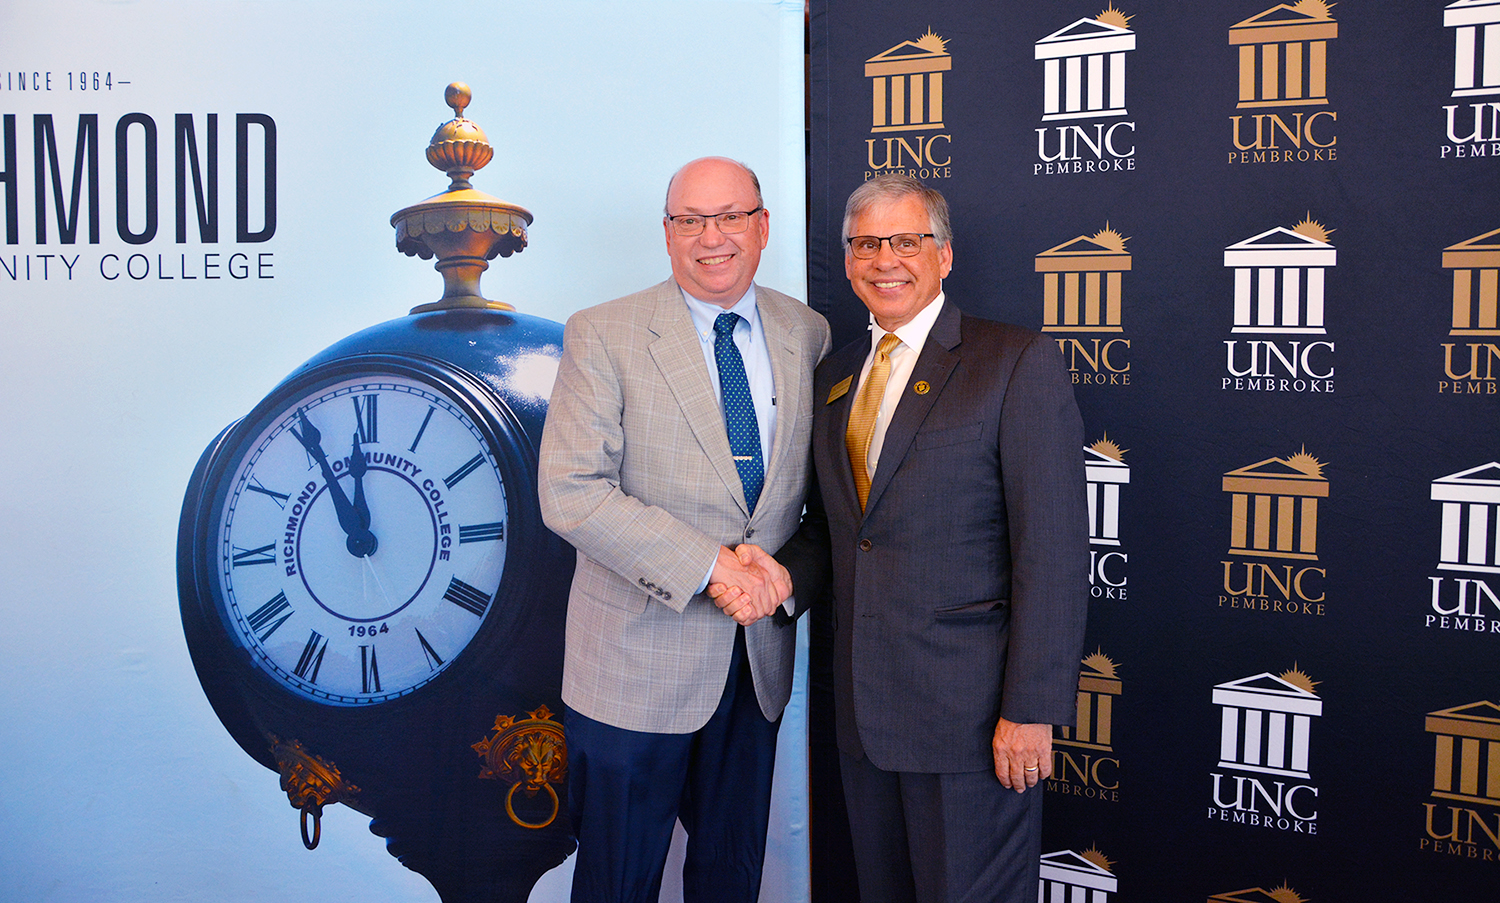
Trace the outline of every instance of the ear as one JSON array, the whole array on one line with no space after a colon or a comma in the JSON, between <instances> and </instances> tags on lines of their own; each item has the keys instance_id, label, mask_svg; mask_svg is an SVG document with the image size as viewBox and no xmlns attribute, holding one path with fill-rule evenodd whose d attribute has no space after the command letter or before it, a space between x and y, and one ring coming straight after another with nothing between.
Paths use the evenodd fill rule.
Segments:
<instances>
[{"instance_id":1,"label":"ear","mask_svg":"<svg viewBox=\"0 0 1500 903\"><path fill-rule=\"evenodd\" d=\"M940 278L947 278L951 269L953 257L952 243L951 241L939 251L940 274Z\"/></svg>"}]
</instances>

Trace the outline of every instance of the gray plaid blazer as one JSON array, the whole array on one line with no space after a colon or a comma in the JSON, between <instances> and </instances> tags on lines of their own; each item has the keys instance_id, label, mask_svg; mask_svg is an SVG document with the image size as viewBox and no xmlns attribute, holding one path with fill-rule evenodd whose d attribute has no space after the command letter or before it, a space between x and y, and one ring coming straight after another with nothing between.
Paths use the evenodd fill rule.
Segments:
<instances>
[{"instance_id":1,"label":"gray plaid blazer","mask_svg":"<svg viewBox=\"0 0 1500 903\"><path fill-rule=\"evenodd\" d=\"M686 733L702 728L718 704L727 676L737 624L696 591L721 546L752 542L774 553L799 526L810 469L813 370L831 347L825 318L789 296L757 286L757 304L772 361L778 423L755 516L749 516L720 408L686 304L673 279L653 288L578 312L566 324L563 353L540 448L539 494L545 523L577 548L577 566L569 598L562 697L576 712L616 727L659 733ZM768 721L778 718L791 693L795 630L766 618L746 629L746 644L758 700Z\"/></svg>"}]
</instances>

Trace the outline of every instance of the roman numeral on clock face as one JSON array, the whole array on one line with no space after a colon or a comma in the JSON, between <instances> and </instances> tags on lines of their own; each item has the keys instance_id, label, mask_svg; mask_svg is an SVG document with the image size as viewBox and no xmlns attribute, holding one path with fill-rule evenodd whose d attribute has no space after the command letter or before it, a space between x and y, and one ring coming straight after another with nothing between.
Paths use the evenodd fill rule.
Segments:
<instances>
[{"instance_id":1,"label":"roman numeral on clock face","mask_svg":"<svg viewBox=\"0 0 1500 903\"><path fill-rule=\"evenodd\" d=\"M232 546L232 567L267 564L275 564L274 543L252 549L243 549L237 546Z\"/></svg>"},{"instance_id":2,"label":"roman numeral on clock face","mask_svg":"<svg viewBox=\"0 0 1500 903\"><path fill-rule=\"evenodd\" d=\"M408 450L415 453L418 444L421 440L435 411L435 406L429 406L426 414Z\"/></svg>"},{"instance_id":3,"label":"roman numeral on clock face","mask_svg":"<svg viewBox=\"0 0 1500 903\"><path fill-rule=\"evenodd\" d=\"M273 598L258 608L248 616L247 622L252 631L259 634L260 643L265 643L272 634L294 613L284 592L278 592Z\"/></svg>"},{"instance_id":4,"label":"roman numeral on clock face","mask_svg":"<svg viewBox=\"0 0 1500 903\"><path fill-rule=\"evenodd\" d=\"M323 658L327 645L327 638L312 630L294 670L295 675L311 683L316 683Z\"/></svg>"},{"instance_id":5,"label":"roman numeral on clock face","mask_svg":"<svg viewBox=\"0 0 1500 903\"><path fill-rule=\"evenodd\" d=\"M361 396L353 396L352 399L355 409L356 427L361 445L378 442L377 419L377 404L378 396L373 393Z\"/></svg>"},{"instance_id":6,"label":"roman numeral on clock face","mask_svg":"<svg viewBox=\"0 0 1500 903\"><path fill-rule=\"evenodd\" d=\"M417 638L422 648L429 670L435 670L443 665L444 661L428 641L419 630L415 630Z\"/></svg>"},{"instance_id":7,"label":"roman numeral on clock face","mask_svg":"<svg viewBox=\"0 0 1500 903\"><path fill-rule=\"evenodd\" d=\"M496 541L504 539L504 522L469 525L459 526L460 544L485 541Z\"/></svg>"},{"instance_id":8,"label":"roman numeral on clock face","mask_svg":"<svg viewBox=\"0 0 1500 903\"><path fill-rule=\"evenodd\" d=\"M477 454L450 475L444 478L445 485L451 489L480 466L484 458L483 454Z\"/></svg>"},{"instance_id":9,"label":"roman numeral on clock face","mask_svg":"<svg viewBox=\"0 0 1500 903\"><path fill-rule=\"evenodd\" d=\"M285 509L285 504L289 499L289 495L273 491L262 485L258 479L251 475L245 489L261 493L271 498L279 508Z\"/></svg>"},{"instance_id":10,"label":"roman numeral on clock face","mask_svg":"<svg viewBox=\"0 0 1500 903\"><path fill-rule=\"evenodd\" d=\"M362 687L361 692L367 694L381 692L381 687L374 645L360 645L361 661Z\"/></svg>"},{"instance_id":11,"label":"roman numeral on clock face","mask_svg":"<svg viewBox=\"0 0 1500 903\"><path fill-rule=\"evenodd\" d=\"M450 582L450 586L444 595L445 599L478 616L484 616L490 602L490 595L454 577Z\"/></svg>"}]
</instances>

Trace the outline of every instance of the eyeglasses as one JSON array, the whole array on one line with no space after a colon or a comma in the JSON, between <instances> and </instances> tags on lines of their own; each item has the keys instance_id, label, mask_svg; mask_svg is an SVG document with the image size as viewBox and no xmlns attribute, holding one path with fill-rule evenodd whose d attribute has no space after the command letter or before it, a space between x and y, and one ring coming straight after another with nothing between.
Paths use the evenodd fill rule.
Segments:
<instances>
[{"instance_id":1,"label":"eyeglasses","mask_svg":"<svg viewBox=\"0 0 1500 903\"><path fill-rule=\"evenodd\" d=\"M747 230L753 217L764 209L762 206L749 211L733 211L712 215L687 214L665 217L672 223L675 234L685 237L695 236L701 234L709 221L714 221L719 232L726 234L742 233Z\"/></svg>"},{"instance_id":2,"label":"eyeglasses","mask_svg":"<svg viewBox=\"0 0 1500 903\"><path fill-rule=\"evenodd\" d=\"M935 238L933 233L901 233L884 237L870 236L854 236L846 239L853 257L861 259L871 259L878 256L882 242L888 242L893 253L899 257L914 257L922 250L922 238Z\"/></svg>"}]
</instances>

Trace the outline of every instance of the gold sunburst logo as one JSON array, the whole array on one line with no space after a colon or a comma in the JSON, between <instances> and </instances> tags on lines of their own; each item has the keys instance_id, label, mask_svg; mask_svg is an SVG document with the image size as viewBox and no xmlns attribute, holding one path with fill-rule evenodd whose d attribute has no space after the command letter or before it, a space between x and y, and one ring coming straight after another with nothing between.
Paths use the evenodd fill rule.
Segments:
<instances>
[{"instance_id":1,"label":"gold sunburst logo","mask_svg":"<svg viewBox=\"0 0 1500 903\"><path fill-rule=\"evenodd\" d=\"M947 52L946 47L947 41L933 32L929 26L928 31L919 38L915 43L916 46L927 51L938 54L942 54Z\"/></svg>"},{"instance_id":2,"label":"gold sunburst logo","mask_svg":"<svg viewBox=\"0 0 1500 903\"><path fill-rule=\"evenodd\" d=\"M1109 25L1121 28L1127 28L1129 20L1134 16L1129 16L1114 7L1112 1L1110 5L1097 16L1095 17L1095 21L1101 24Z\"/></svg>"},{"instance_id":3,"label":"gold sunburst logo","mask_svg":"<svg viewBox=\"0 0 1500 903\"><path fill-rule=\"evenodd\" d=\"M1112 873L1115 863L1107 857L1095 845L1079 854L1082 858L1103 870Z\"/></svg>"},{"instance_id":4,"label":"gold sunburst logo","mask_svg":"<svg viewBox=\"0 0 1500 903\"><path fill-rule=\"evenodd\" d=\"M1090 445L1089 449L1103 456L1123 463L1123 456L1128 450L1122 448L1105 434L1101 439Z\"/></svg>"},{"instance_id":5,"label":"gold sunburst logo","mask_svg":"<svg viewBox=\"0 0 1500 903\"><path fill-rule=\"evenodd\" d=\"M1295 470L1312 477L1322 478L1324 463L1314 456L1308 453L1304 447L1298 453L1284 459L1284 463Z\"/></svg>"},{"instance_id":6,"label":"gold sunburst logo","mask_svg":"<svg viewBox=\"0 0 1500 903\"><path fill-rule=\"evenodd\" d=\"M1278 903L1306 903L1306 900L1298 893L1283 882L1281 885L1269 891L1268 895Z\"/></svg>"},{"instance_id":7,"label":"gold sunburst logo","mask_svg":"<svg viewBox=\"0 0 1500 903\"><path fill-rule=\"evenodd\" d=\"M1320 681L1314 681L1294 663L1294 667L1278 675L1280 679L1312 695Z\"/></svg>"},{"instance_id":8,"label":"gold sunburst logo","mask_svg":"<svg viewBox=\"0 0 1500 903\"><path fill-rule=\"evenodd\" d=\"M1330 235L1336 229L1331 229L1316 221L1312 220L1309 212L1304 218L1291 229L1295 233L1326 244Z\"/></svg>"},{"instance_id":9,"label":"gold sunburst logo","mask_svg":"<svg viewBox=\"0 0 1500 903\"><path fill-rule=\"evenodd\" d=\"M1314 19L1331 20L1331 9L1337 3L1330 3L1325 0L1301 0L1291 7L1296 12Z\"/></svg>"},{"instance_id":10,"label":"gold sunburst logo","mask_svg":"<svg viewBox=\"0 0 1500 903\"><path fill-rule=\"evenodd\" d=\"M1106 227L1090 237L1091 241L1103 248L1119 253L1125 253L1125 243L1129 239L1109 226L1107 221Z\"/></svg>"},{"instance_id":11,"label":"gold sunburst logo","mask_svg":"<svg viewBox=\"0 0 1500 903\"><path fill-rule=\"evenodd\" d=\"M1087 656L1082 660L1082 664L1102 676L1112 678L1118 678L1116 663L1099 649L1094 653Z\"/></svg>"}]
</instances>

